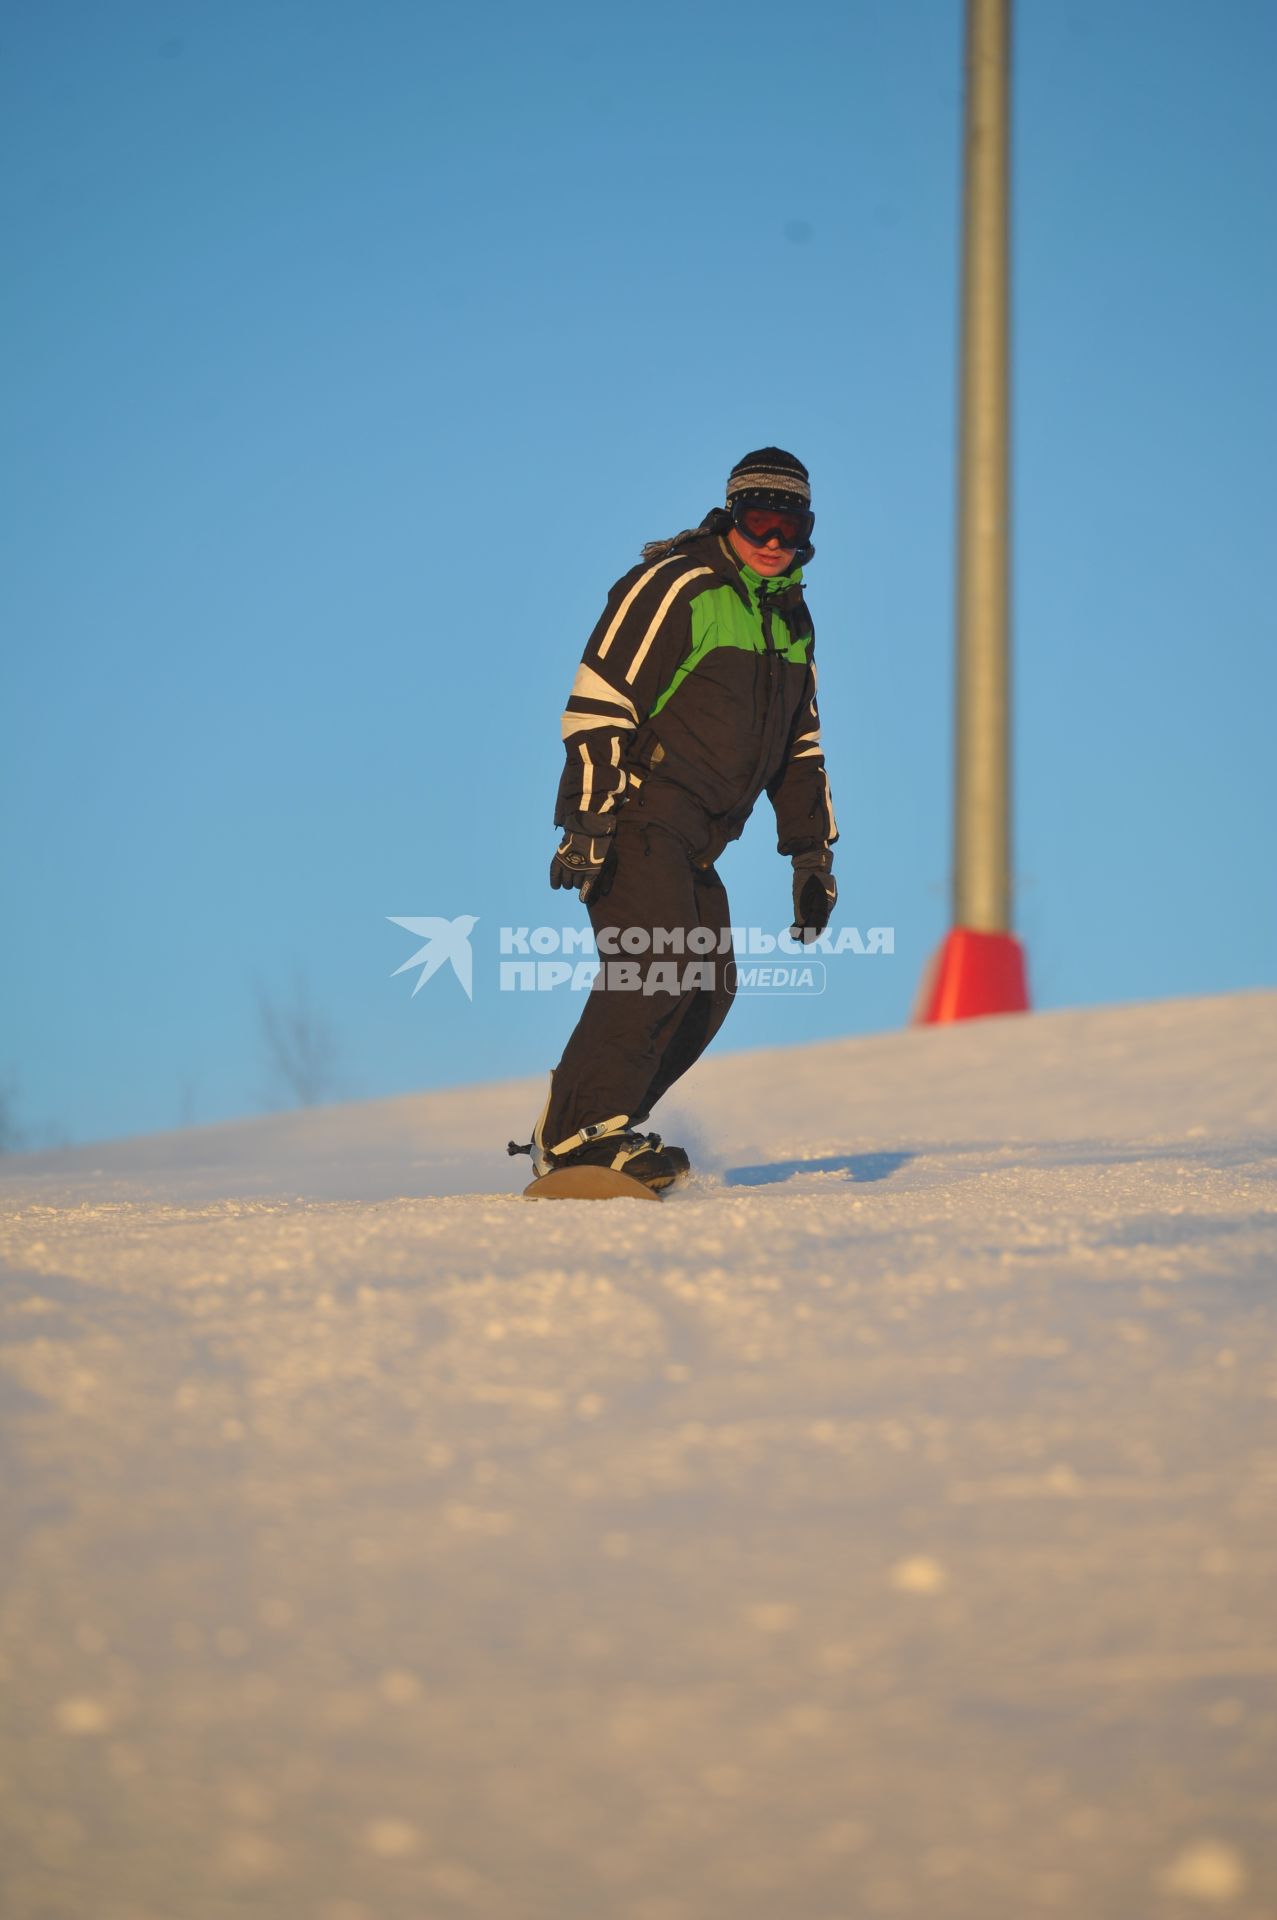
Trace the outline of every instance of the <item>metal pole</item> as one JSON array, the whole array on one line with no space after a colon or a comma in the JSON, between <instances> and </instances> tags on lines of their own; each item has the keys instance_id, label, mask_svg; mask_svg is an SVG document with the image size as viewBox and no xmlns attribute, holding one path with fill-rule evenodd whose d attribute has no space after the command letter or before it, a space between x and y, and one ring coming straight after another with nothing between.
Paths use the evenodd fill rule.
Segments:
<instances>
[{"instance_id":1,"label":"metal pole","mask_svg":"<svg viewBox=\"0 0 1277 1920\"><path fill-rule=\"evenodd\" d=\"M960 368L960 432L958 486L956 766L953 921L956 927L991 932L1009 932L1011 919L1009 699L1009 476L1008 434L1009 338L1009 164L1011 0L967 0L964 199Z\"/></svg>"}]
</instances>

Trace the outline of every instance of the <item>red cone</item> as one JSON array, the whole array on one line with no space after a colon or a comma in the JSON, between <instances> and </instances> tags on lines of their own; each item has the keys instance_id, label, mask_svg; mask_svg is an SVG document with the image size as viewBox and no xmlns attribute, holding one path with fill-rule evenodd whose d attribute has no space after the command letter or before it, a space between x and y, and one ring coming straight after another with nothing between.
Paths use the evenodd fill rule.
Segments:
<instances>
[{"instance_id":1,"label":"red cone","mask_svg":"<svg viewBox=\"0 0 1277 1920\"><path fill-rule=\"evenodd\" d=\"M1029 1004L1024 955L1020 942L1011 934L959 928L951 930L929 964L920 989L914 1013L914 1024L940 1023L987 1015L1029 1011Z\"/></svg>"}]
</instances>

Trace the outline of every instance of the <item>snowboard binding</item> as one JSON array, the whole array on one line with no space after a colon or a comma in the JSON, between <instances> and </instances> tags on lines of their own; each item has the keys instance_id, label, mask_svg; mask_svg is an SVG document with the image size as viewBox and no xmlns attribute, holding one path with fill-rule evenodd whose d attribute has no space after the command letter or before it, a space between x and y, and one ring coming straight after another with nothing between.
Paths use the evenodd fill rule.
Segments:
<instances>
[{"instance_id":1,"label":"snowboard binding","mask_svg":"<svg viewBox=\"0 0 1277 1920\"><path fill-rule=\"evenodd\" d=\"M508 1142L507 1154L529 1153L538 1168L538 1176L524 1191L525 1199L582 1198L597 1199L619 1197L660 1199L667 1189L686 1180L690 1172L687 1154L679 1147L665 1147L659 1134L638 1132L623 1125L618 1130L582 1129L583 1143L565 1152L551 1154L535 1140L527 1143Z\"/></svg>"}]
</instances>

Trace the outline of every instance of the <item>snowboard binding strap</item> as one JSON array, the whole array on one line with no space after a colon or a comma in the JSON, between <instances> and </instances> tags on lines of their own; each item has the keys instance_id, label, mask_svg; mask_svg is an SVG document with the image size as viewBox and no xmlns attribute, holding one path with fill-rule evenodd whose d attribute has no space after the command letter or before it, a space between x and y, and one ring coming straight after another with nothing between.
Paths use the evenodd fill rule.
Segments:
<instances>
[{"instance_id":1,"label":"snowboard binding strap","mask_svg":"<svg viewBox=\"0 0 1277 1920\"><path fill-rule=\"evenodd\" d=\"M624 1131L629 1121L629 1115L619 1115L600 1123L588 1124L556 1146L547 1150L553 1159L557 1159L581 1146L600 1138Z\"/></svg>"},{"instance_id":2,"label":"snowboard binding strap","mask_svg":"<svg viewBox=\"0 0 1277 1920\"><path fill-rule=\"evenodd\" d=\"M552 1159L557 1159L569 1152L596 1139L624 1131L629 1121L629 1115L620 1115L600 1123L588 1124L553 1149L540 1149L548 1153ZM510 1140L507 1145L507 1155L534 1154L537 1150L537 1142L519 1143Z\"/></svg>"}]
</instances>

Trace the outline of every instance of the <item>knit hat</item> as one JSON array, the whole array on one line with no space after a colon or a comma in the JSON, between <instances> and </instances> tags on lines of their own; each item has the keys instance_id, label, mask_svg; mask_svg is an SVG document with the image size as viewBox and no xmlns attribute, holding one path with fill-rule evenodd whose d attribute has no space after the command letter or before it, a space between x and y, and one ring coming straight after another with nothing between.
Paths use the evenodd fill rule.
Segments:
<instances>
[{"instance_id":1,"label":"knit hat","mask_svg":"<svg viewBox=\"0 0 1277 1920\"><path fill-rule=\"evenodd\" d=\"M795 456L775 447L767 447L747 454L733 467L727 483L726 500L729 507L735 499L745 495L771 496L762 503L775 506L791 504L803 509L810 508L811 496L808 470Z\"/></svg>"}]
</instances>

